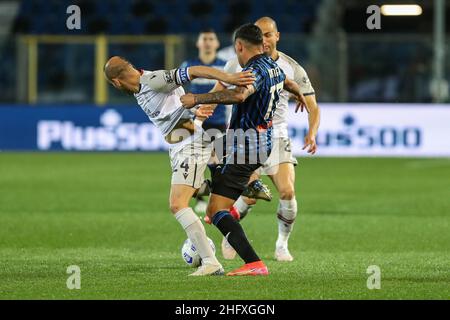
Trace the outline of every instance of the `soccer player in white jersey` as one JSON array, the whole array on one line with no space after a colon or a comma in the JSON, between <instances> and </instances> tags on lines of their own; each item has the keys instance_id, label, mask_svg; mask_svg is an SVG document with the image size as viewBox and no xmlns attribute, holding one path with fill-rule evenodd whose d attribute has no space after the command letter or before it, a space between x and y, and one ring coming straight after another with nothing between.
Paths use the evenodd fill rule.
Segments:
<instances>
[{"instance_id":1,"label":"soccer player in white jersey","mask_svg":"<svg viewBox=\"0 0 450 320\"><path fill-rule=\"evenodd\" d=\"M278 237L275 247L275 260L280 261L292 261L293 257L288 249L288 242L297 214L297 202L295 192L295 172L294 167L298 162L292 154L287 122L289 93L287 91L283 91L277 108L274 115L273 123L274 145L272 153L268 160L252 177L250 181L258 179L261 174L269 175L277 190L280 198L277 212L278 224ZM315 92L305 70L292 58L277 50L277 43L281 37L275 21L268 17L262 17L254 23L263 31L264 52L273 58L284 72L287 78L293 80L300 86L301 92L304 96L306 101L306 108L308 113L309 131L305 138L303 149L312 154L317 151L316 137L320 121L320 110L315 97ZM237 212L235 216L245 217L255 204L256 200L241 196L235 203L234 208ZM233 259L236 254L225 238L222 243L222 253L226 259ZM229 61L225 67L226 72L236 72L241 70L236 58ZM213 91L222 90L226 87L218 81Z\"/></svg>"},{"instance_id":2,"label":"soccer player in white jersey","mask_svg":"<svg viewBox=\"0 0 450 320\"><path fill-rule=\"evenodd\" d=\"M109 82L117 89L129 94L134 94L138 103L151 120L161 131L167 142L171 144L169 150L172 169L172 177L170 195L170 209L197 249L202 260L202 265L191 275L195 276L212 275L221 275L225 272L216 258L208 241L204 227L199 218L189 206L189 201L194 193L200 186L204 180L203 175L212 150L211 144L203 138L201 123L193 119L193 113L183 107L179 98L186 93L181 86L195 78L203 78L214 79L238 85L245 85L253 83L254 78L251 72L239 73L231 75L217 69L204 66L199 66L169 70L148 71L138 70L124 58L116 56L109 59L104 68L105 75ZM211 114L201 108L194 111L195 115L205 118Z\"/></svg>"}]
</instances>

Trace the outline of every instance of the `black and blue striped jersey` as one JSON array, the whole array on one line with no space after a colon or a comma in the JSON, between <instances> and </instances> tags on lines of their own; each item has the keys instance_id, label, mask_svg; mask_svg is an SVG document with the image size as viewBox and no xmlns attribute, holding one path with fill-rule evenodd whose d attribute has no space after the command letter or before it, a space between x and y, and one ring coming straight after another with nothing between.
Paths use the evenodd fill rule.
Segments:
<instances>
[{"instance_id":1,"label":"black and blue striped jersey","mask_svg":"<svg viewBox=\"0 0 450 320\"><path fill-rule=\"evenodd\" d=\"M253 85L256 91L251 95L242 103L234 105L229 128L235 130L241 129L245 132L252 130L258 132L258 136L254 143L257 151L263 142L266 148L270 153L271 145L272 119L283 88L286 77L281 68L268 55L263 54L252 57L244 67L243 71L248 70L252 70L256 79ZM250 149L246 151L251 151L252 147L250 145Z\"/></svg>"},{"instance_id":2,"label":"black and blue striped jersey","mask_svg":"<svg viewBox=\"0 0 450 320\"><path fill-rule=\"evenodd\" d=\"M279 66L268 56L262 54L251 58L242 71L252 70L256 78L254 84L255 92L246 99L243 103L234 105L233 108L232 118L230 124L230 129L254 129L269 128L275 111L286 76Z\"/></svg>"}]
</instances>

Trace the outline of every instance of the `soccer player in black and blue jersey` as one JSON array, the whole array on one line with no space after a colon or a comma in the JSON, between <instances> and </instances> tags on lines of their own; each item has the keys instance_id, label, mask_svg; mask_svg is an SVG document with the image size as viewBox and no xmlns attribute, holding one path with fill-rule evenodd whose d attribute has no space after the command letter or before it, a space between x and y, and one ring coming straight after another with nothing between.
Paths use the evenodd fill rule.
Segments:
<instances>
[{"instance_id":1,"label":"soccer player in black and blue jersey","mask_svg":"<svg viewBox=\"0 0 450 320\"><path fill-rule=\"evenodd\" d=\"M268 269L255 252L248 240L240 224L230 214L229 209L245 189L252 173L264 163L271 151L272 118L278 102L280 92L283 88L294 94L299 104L303 106L305 101L297 84L287 79L284 73L272 59L264 54L263 47L263 36L261 30L253 24L246 24L237 29L234 36L234 44L239 63L245 70L253 70L256 80L252 85L203 94L187 94L181 97L182 104L187 108L191 108L199 104L233 104L232 117L226 137L227 151L222 165L217 168L212 178L212 189L207 211L208 217L227 239L230 244L244 261L245 265L238 269L227 274L230 275L268 275Z\"/></svg>"}]
</instances>

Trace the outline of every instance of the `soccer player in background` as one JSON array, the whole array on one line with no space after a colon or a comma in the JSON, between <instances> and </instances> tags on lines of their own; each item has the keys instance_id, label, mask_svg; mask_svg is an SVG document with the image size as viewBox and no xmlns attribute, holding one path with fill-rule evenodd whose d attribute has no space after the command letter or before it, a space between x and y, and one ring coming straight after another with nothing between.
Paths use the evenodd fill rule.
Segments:
<instances>
[{"instance_id":1,"label":"soccer player in background","mask_svg":"<svg viewBox=\"0 0 450 320\"><path fill-rule=\"evenodd\" d=\"M166 141L170 144L169 153L172 169L172 177L170 195L170 209L198 251L203 263L191 276L215 275L220 275L224 273L222 266L216 258L207 238L204 226L199 218L189 206L189 202L193 194L200 186L204 180L203 175L212 151L212 145L204 139L201 124L193 120L193 116L206 117L211 113L204 113L201 108L191 112L182 107L179 99L185 92L181 85L186 84L193 79L201 77L239 84L247 84L252 83L254 79L250 72L231 75L216 69L203 66L199 66L169 70L147 71L137 69L129 62L123 58L115 56L109 59L104 68L104 72L107 79L116 89L128 94L133 94L140 106L150 119L161 131Z\"/></svg>"},{"instance_id":2,"label":"soccer player in background","mask_svg":"<svg viewBox=\"0 0 450 320\"><path fill-rule=\"evenodd\" d=\"M292 261L293 257L288 249L288 242L297 214L297 203L295 191L295 172L294 168L297 164L297 160L292 156L291 143L288 133L288 126L287 122L289 93L283 90L280 96L280 100L274 115L273 124L274 130L273 134L274 142L273 151L267 162L252 175L250 181L258 179L261 174L269 175L277 190L280 198L277 213L278 223L278 236L275 247L275 260L280 261ZM320 119L320 110L317 103L314 89L305 70L292 58L277 49L277 44L280 38L276 22L268 17L262 17L255 23L263 32L264 53L270 56L284 72L287 78L294 80L299 86L306 101L306 109L308 113L309 131L305 138L305 143L303 149L307 149L308 153L314 154L317 148L315 139L318 131ZM245 217L255 204L257 200L240 196L233 208L239 212L235 216ZM233 259L237 254L224 238L222 245L222 253L226 259ZM229 72L236 72L242 70L236 58L227 63L225 70ZM225 88L219 81L213 91L220 90Z\"/></svg>"},{"instance_id":3,"label":"soccer player in background","mask_svg":"<svg viewBox=\"0 0 450 320\"><path fill-rule=\"evenodd\" d=\"M198 57L184 61L180 67L183 68L200 65L212 67L222 70L226 63L226 61L222 60L217 57L217 51L220 46L219 41L215 32L213 29L204 29L199 33L196 44L198 51ZM214 128L219 130L225 134L229 119L230 111L230 107L223 105L218 105L214 111L213 115L208 118L204 121L202 126L204 130ZM197 78L189 83L186 87L186 90L193 93L208 93L214 86L217 81L213 79ZM194 208L197 213L205 213L206 211L207 201L201 196L196 197L197 202ZM210 166L214 164L214 158L211 158Z\"/></svg>"},{"instance_id":4,"label":"soccer player in background","mask_svg":"<svg viewBox=\"0 0 450 320\"><path fill-rule=\"evenodd\" d=\"M226 136L227 144L231 143L231 147L225 156L223 164L217 167L212 177L212 188L207 210L207 215L245 262L244 266L227 274L231 276L242 275L268 275L268 269L255 252L247 238L242 227L238 221L231 216L230 208L246 188L251 175L266 161L271 152L272 144L272 124L273 114L277 107L279 96L283 87L296 96L299 102L299 107L303 105L304 99L297 84L287 79L282 71L271 58L264 54L263 47L263 36L261 30L253 24L246 24L236 30L234 38L235 48L239 63L243 70L252 70L256 78L254 84L203 94L195 94L189 93L181 97L182 104L187 108L191 108L199 104L225 104L234 103L229 129Z\"/></svg>"}]
</instances>

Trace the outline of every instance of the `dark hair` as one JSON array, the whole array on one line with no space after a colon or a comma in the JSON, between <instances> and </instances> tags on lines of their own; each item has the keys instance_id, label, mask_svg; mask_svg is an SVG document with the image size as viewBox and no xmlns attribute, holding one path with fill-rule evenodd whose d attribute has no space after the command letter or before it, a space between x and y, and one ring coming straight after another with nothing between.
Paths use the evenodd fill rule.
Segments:
<instances>
[{"instance_id":1,"label":"dark hair","mask_svg":"<svg viewBox=\"0 0 450 320\"><path fill-rule=\"evenodd\" d=\"M204 28L200 30L199 34L206 33L216 33L214 29L212 28Z\"/></svg>"},{"instance_id":2,"label":"dark hair","mask_svg":"<svg viewBox=\"0 0 450 320\"><path fill-rule=\"evenodd\" d=\"M263 43L263 35L261 29L257 26L253 24L249 23L241 26L234 32L234 40L235 42L238 38L239 39L249 42L250 44L257 45L262 45Z\"/></svg>"}]
</instances>

